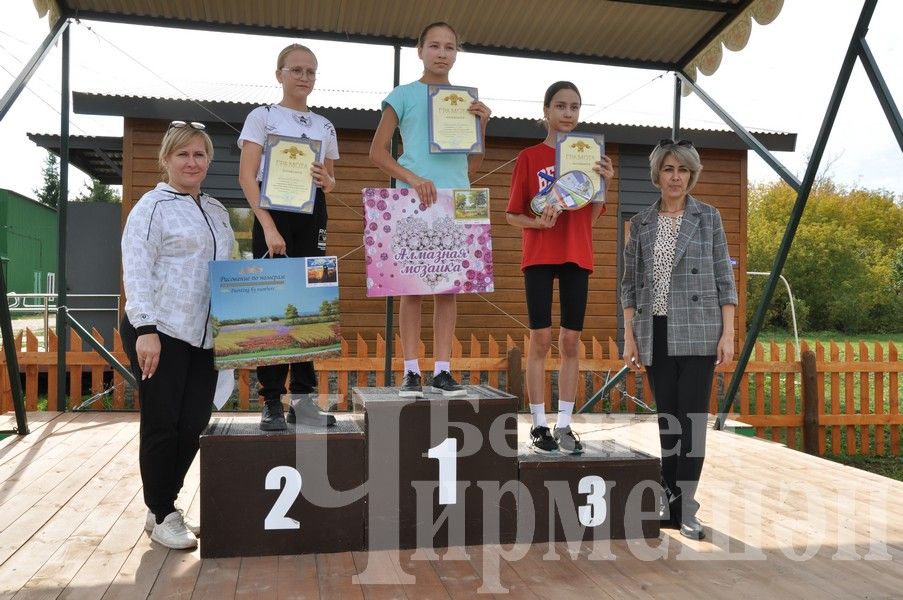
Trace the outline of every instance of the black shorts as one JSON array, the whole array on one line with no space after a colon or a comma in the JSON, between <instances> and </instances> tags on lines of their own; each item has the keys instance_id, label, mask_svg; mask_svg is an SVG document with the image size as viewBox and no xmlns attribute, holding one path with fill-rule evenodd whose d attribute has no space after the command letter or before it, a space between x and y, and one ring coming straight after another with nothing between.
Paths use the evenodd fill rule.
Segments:
<instances>
[{"instance_id":1,"label":"black shorts","mask_svg":"<svg viewBox=\"0 0 903 600\"><path fill-rule=\"evenodd\" d=\"M271 210L270 214L276 227L286 244L286 257L297 257L324 256L326 251L327 223L328 222L325 196L322 190L317 188L313 214L308 214L277 210ZM267 246L263 230L256 217L252 229L252 251L255 258L261 258L267 253Z\"/></svg>"},{"instance_id":2,"label":"black shorts","mask_svg":"<svg viewBox=\"0 0 903 600\"><path fill-rule=\"evenodd\" d=\"M582 331L587 301L589 271L573 263L551 265L535 265L524 268L525 287L530 329L541 329L551 327L551 320L553 289L553 280L557 277L559 281L560 326L571 330Z\"/></svg>"}]
</instances>

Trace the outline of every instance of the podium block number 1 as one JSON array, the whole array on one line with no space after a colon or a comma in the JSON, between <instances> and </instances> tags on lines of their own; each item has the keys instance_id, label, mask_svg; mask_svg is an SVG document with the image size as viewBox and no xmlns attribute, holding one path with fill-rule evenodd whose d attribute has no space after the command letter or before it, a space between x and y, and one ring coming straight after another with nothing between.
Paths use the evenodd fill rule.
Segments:
<instances>
[{"instance_id":1,"label":"podium block number 1","mask_svg":"<svg viewBox=\"0 0 903 600\"><path fill-rule=\"evenodd\" d=\"M603 523L607 515L607 507L605 499L606 487L606 483L604 479L595 475L582 477L578 484L578 492L582 494L587 494L587 504L579 507L578 512L579 523L585 527L595 527Z\"/></svg>"},{"instance_id":2,"label":"podium block number 1","mask_svg":"<svg viewBox=\"0 0 903 600\"><path fill-rule=\"evenodd\" d=\"M297 469L287 466L278 466L271 469L267 474L264 487L268 490L282 490L279 496L264 521L265 530L300 529L300 522L285 515L294 503L300 493L302 485L302 477Z\"/></svg>"},{"instance_id":3,"label":"podium block number 1","mask_svg":"<svg viewBox=\"0 0 903 600\"><path fill-rule=\"evenodd\" d=\"M439 505L456 504L456 481L457 477L456 472L456 441L452 438L447 438L435 447L429 449L427 456L438 460L439 464Z\"/></svg>"}]
</instances>

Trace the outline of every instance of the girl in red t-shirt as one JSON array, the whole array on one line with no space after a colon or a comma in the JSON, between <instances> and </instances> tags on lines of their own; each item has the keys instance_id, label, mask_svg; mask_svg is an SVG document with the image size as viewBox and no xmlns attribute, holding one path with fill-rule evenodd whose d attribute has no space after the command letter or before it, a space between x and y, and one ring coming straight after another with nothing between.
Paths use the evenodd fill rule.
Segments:
<instances>
[{"instance_id":1,"label":"girl in red t-shirt","mask_svg":"<svg viewBox=\"0 0 903 600\"><path fill-rule=\"evenodd\" d=\"M539 217L531 211L530 200L549 183L545 177L555 177L555 147L557 134L571 132L578 125L581 95L572 82L560 81L550 85L544 96L544 123L548 134L542 143L524 149L519 155L513 172L506 217L509 224L522 228L522 264L531 334L526 373L532 420L531 438L534 450L541 452L565 451L571 454L581 454L583 449L578 437L571 431L570 422L575 400L578 374L578 349L587 300L588 278L593 269L592 224L605 210L604 200L573 211L561 211L549 205ZM553 280L557 277L559 281L560 314L559 349L561 360L559 375L559 415L553 432L547 425L544 407L544 364L551 346L551 311ZM604 156L593 169L605 179L609 181L614 174L610 158Z\"/></svg>"}]
</instances>

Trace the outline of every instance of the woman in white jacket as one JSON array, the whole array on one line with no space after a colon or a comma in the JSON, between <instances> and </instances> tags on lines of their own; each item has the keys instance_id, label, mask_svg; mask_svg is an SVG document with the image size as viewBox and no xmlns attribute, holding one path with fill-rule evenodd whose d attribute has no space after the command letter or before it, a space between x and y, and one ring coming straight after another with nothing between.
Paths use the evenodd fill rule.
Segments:
<instances>
[{"instance_id":1,"label":"woman in white jacket","mask_svg":"<svg viewBox=\"0 0 903 600\"><path fill-rule=\"evenodd\" d=\"M122 254L126 306L121 328L123 342L139 385L141 425L139 459L145 502L149 509L145 526L154 541L170 548L187 549L197 547L196 527L189 527L173 505L199 447L199 435L209 422L217 377L213 360L208 261L230 258L234 241L227 210L216 200L200 191L214 153L211 141L200 123L173 122L165 134L158 156L164 180L143 196L131 210L123 233Z\"/></svg>"}]
</instances>

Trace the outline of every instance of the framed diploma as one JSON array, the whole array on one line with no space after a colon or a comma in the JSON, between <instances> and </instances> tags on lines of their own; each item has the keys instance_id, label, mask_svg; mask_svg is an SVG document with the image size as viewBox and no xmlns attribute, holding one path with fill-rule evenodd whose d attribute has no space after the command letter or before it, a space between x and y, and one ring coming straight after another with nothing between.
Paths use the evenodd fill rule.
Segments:
<instances>
[{"instance_id":1,"label":"framed diploma","mask_svg":"<svg viewBox=\"0 0 903 600\"><path fill-rule=\"evenodd\" d=\"M428 85L429 147L431 153L482 153L484 149L480 131L479 117L467 111L471 103L479 98L476 88L468 87L437 85Z\"/></svg>"},{"instance_id":2,"label":"framed diploma","mask_svg":"<svg viewBox=\"0 0 903 600\"><path fill-rule=\"evenodd\" d=\"M313 162L318 161L322 145L321 141L307 138L298 138L269 134L263 151L264 166L260 198L261 208L310 214L313 212L316 189L310 170Z\"/></svg>"},{"instance_id":3,"label":"framed diploma","mask_svg":"<svg viewBox=\"0 0 903 600\"><path fill-rule=\"evenodd\" d=\"M604 202L605 194L605 183L601 176L592 169L595 163L599 161L604 154L604 136L599 134L569 132L571 133L558 133L556 145L556 174L562 174L572 171L582 171L592 183L595 191L591 202Z\"/></svg>"}]
</instances>

